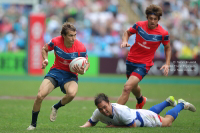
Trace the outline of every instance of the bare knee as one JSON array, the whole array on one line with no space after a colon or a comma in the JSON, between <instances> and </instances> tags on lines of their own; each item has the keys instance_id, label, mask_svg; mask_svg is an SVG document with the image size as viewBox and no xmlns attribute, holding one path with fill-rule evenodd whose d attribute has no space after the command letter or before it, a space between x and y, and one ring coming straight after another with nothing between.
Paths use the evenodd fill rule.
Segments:
<instances>
[{"instance_id":1,"label":"bare knee","mask_svg":"<svg viewBox=\"0 0 200 133\"><path fill-rule=\"evenodd\" d=\"M41 103L45 97L41 95L43 94L39 93L38 93L36 98L36 102L40 102Z\"/></svg>"},{"instance_id":2,"label":"bare knee","mask_svg":"<svg viewBox=\"0 0 200 133\"><path fill-rule=\"evenodd\" d=\"M139 86L135 87L139 92L140 90L140 86L138 85Z\"/></svg>"},{"instance_id":3,"label":"bare knee","mask_svg":"<svg viewBox=\"0 0 200 133\"><path fill-rule=\"evenodd\" d=\"M162 127L170 127L172 124L172 122L170 122L163 124Z\"/></svg>"},{"instance_id":4,"label":"bare knee","mask_svg":"<svg viewBox=\"0 0 200 133\"><path fill-rule=\"evenodd\" d=\"M174 119L171 115L167 115L163 118L162 119L162 127L170 127L172 124L174 120Z\"/></svg>"},{"instance_id":5,"label":"bare knee","mask_svg":"<svg viewBox=\"0 0 200 133\"><path fill-rule=\"evenodd\" d=\"M172 123L173 122L168 123L167 127L169 127L173 124Z\"/></svg>"},{"instance_id":6,"label":"bare knee","mask_svg":"<svg viewBox=\"0 0 200 133\"><path fill-rule=\"evenodd\" d=\"M71 92L67 93L67 96L71 98L74 98L76 95L77 91L73 91L75 92Z\"/></svg>"},{"instance_id":7,"label":"bare knee","mask_svg":"<svg viewBox=\"0 0 200 133\"><path fill-rule=\"evenodd\" d=\"M132 90L133 89L132 86L128 85L125 84L124 86L123 93L130 94L130 93Z\"/></svg>"}]
</instances>

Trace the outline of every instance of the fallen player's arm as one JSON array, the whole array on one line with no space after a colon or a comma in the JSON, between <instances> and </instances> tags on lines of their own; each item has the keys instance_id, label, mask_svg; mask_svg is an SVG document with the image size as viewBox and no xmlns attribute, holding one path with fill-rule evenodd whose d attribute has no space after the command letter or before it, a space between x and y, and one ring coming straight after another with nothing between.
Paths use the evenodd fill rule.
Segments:
<instances>
[{"instance_id":1,"label":"fallen player's arm","mask_svg":"<svg viewBox=\"0 0 200 133\"><path fill-rule=\"evenodd\" d=\"M91 124L93 123L91 123L88 121L83 125L79 127L90 127L95 126Z\"/></svg>"},{"instance_id":2,"label":"fallen player's arm","mask_svg":"<svg viewBox=\"0 0 200 133\"><path fill-rule=\"evenodd\" d=\"M128 126L121 126L109 125L105 126L108 127L113 127L117 128L121 127L125 128L130 127L128 128L135 127L136 127L136 123L134 122L132 125Z\"/></svg>"}]
</instances>

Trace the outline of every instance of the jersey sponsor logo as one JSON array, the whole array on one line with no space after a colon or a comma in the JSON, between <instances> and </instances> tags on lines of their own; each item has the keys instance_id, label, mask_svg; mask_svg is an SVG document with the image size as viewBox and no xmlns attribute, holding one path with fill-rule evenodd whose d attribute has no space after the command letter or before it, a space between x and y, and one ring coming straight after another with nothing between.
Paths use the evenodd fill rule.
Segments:
<instances>
[{"instance_id":1,"label":"jersey sponsor logo","mask_svg":"<svg viewBox=\"0 0 200 133\"><path fill-rule=\"evenodd\" d=\"M146 49L150 49L151 48L144 45L139 42L138 43L139 45Z\"/></svg>"},{"instance_id":2,"label":"jersey sponsor logo","mask_svg":"<svg viewBox=\"0 0 200 133\"><path fill-rule=\"evenodd\" d=\"M62 61L64 62L60 61L59 62L65 65L68 65L71 64L66 61Z\"/></svg>"}]
</instances>

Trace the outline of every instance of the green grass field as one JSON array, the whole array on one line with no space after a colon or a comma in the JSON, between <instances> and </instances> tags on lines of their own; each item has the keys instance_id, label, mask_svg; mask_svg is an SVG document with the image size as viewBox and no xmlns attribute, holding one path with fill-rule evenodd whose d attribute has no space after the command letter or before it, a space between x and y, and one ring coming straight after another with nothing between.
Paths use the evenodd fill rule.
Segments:
<instances>
[{"instance_id":1,"label":"green grass field","mask_svg":"<svg viewBox=\"0 0 200 133\"><path fill-rule=\"evenodd\" d=\"M140 84L143 95L147 97L149 100L144 107L145 109L149 109L151 106L163 101L170 95L172 95L177 99L182 98L192 103L196 106L197 110L195 113L185 110L181 111L178 117L171 127L165 128L155 127L157 128L105 128L106 125L99 122L95 127L87 128L79 128L79 126L84 124L90 117L96 108L92 100L74 100L67 105L59 109L57 118L55 122L49 122L50 109L52 105L58 102L58 100L47 100L51 96L62 97L63 95L59 88L53 91L43 102L41 110L38 118L37 129L34 131L27 131L26 128L30 125L32 108L34 101L33 99L15 99L22 96L26 98L36 96L39 87L43 77L15 76L0 76L0 133L24 133L28 132L47 133L67 132L74 133L116 133L120 132L127 133L139 132L148 133L150 132L155 133L200 133L200 127L200 81L200 77L156 77L146 76ZM80 77L79 84L79 90L76 97L93 97L97 94L102 92L106 94L110 97L118 98L122 92L123 86L126 80L125 76L107 75L96 77ZM135 108L136 100L135 102L134 97L131 93L130 98L126 105L127 105L131 108ZM168 107L160 114L163 116L170 107ZM10 97L4 97L6 96L15 96L14 100ZM111 102L116 102L116 100L111 100Z\"/></svg>"}]
</instances>

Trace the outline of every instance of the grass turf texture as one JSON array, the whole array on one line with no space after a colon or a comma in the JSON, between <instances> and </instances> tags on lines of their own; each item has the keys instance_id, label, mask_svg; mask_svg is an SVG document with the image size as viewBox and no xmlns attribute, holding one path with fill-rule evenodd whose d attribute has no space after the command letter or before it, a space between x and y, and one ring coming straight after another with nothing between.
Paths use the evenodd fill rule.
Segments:
<instances>
[{"instance_id":1,"label":"grass turf texture","mask_svg":"<svg viewBox=\"0 0 200 133\"><path fill-rule=\"evenodd\" d=\"M26 131L26 129L29 125L31 120L31 113L34 100L30 100L0 99L0 133L13 133L11 132L20 133L32 132L43 133L70 132L71 133L100 133L102 132L107 133L107 132L111 133L122 132L126 133L131 132L141 132L145 133L150 132L161 133L180 133L196 133L200 132L200 97L199 99L200 91L200 84L197 83L193 84L193 82L186 84L179 82L175 83L171 80L188 81L193 81L195 80L200 82L200 78L180 77L151 77L147 76L140 84L142 91L143 95L150 99L143 108L149 109L151 106L161 102L166 99L169 95L173 95L176 99L181 98L192 103L196 106L197 110L195 113L185 110L181 111L178 117L170 128L159 128L161 127L151 128L106 128L105 125L99 122L95 127L89 128L79 128L79 126L84 124L90 117L95 109L96 108L93 101L89 101L81 100L83 101L75 100L67 105L59 109L57 118L55 122L49 122L50 109L52 105L58 102L58 100L44 100L42 106L38 119L38 123L36 131ZM118 82L113 82L112 78L113 79L120 78L124 78L121 76L117 76L104 75L99 78L110 78L112 82L111 83L102 81L103 82L93 82L82 79L82 76L80 79L79 86L79 90L76 97L93 97L97 94L103 92L110 97L114 97L118 98L121 94L124 83ZM2 78L0 81L1 90L0 88L0 96L36 96L39 87L42 80L42 77L37 78L35 77L29 80L17 78L10 78L6 79L6 80ZM63 95L59 88L57 88L47 97L53 96L57 96L62 97ZM136 101L135 100L131 100L126 103L130 108L135 108ZM171 107L167 107L161 114L163 117L167 110L171 109ZM130 98L134 99L134 97L131 93ZM156 82L157 80L158 84L150 82ZM116 100L112 100L111 102L116 102ZM92 77L93 79L97 77ZM155 81L152 81L153 78ZM165 81L163 84L162 81ZM170 82L166 82L167 80Z\"/></svg>"}]
</instances>

